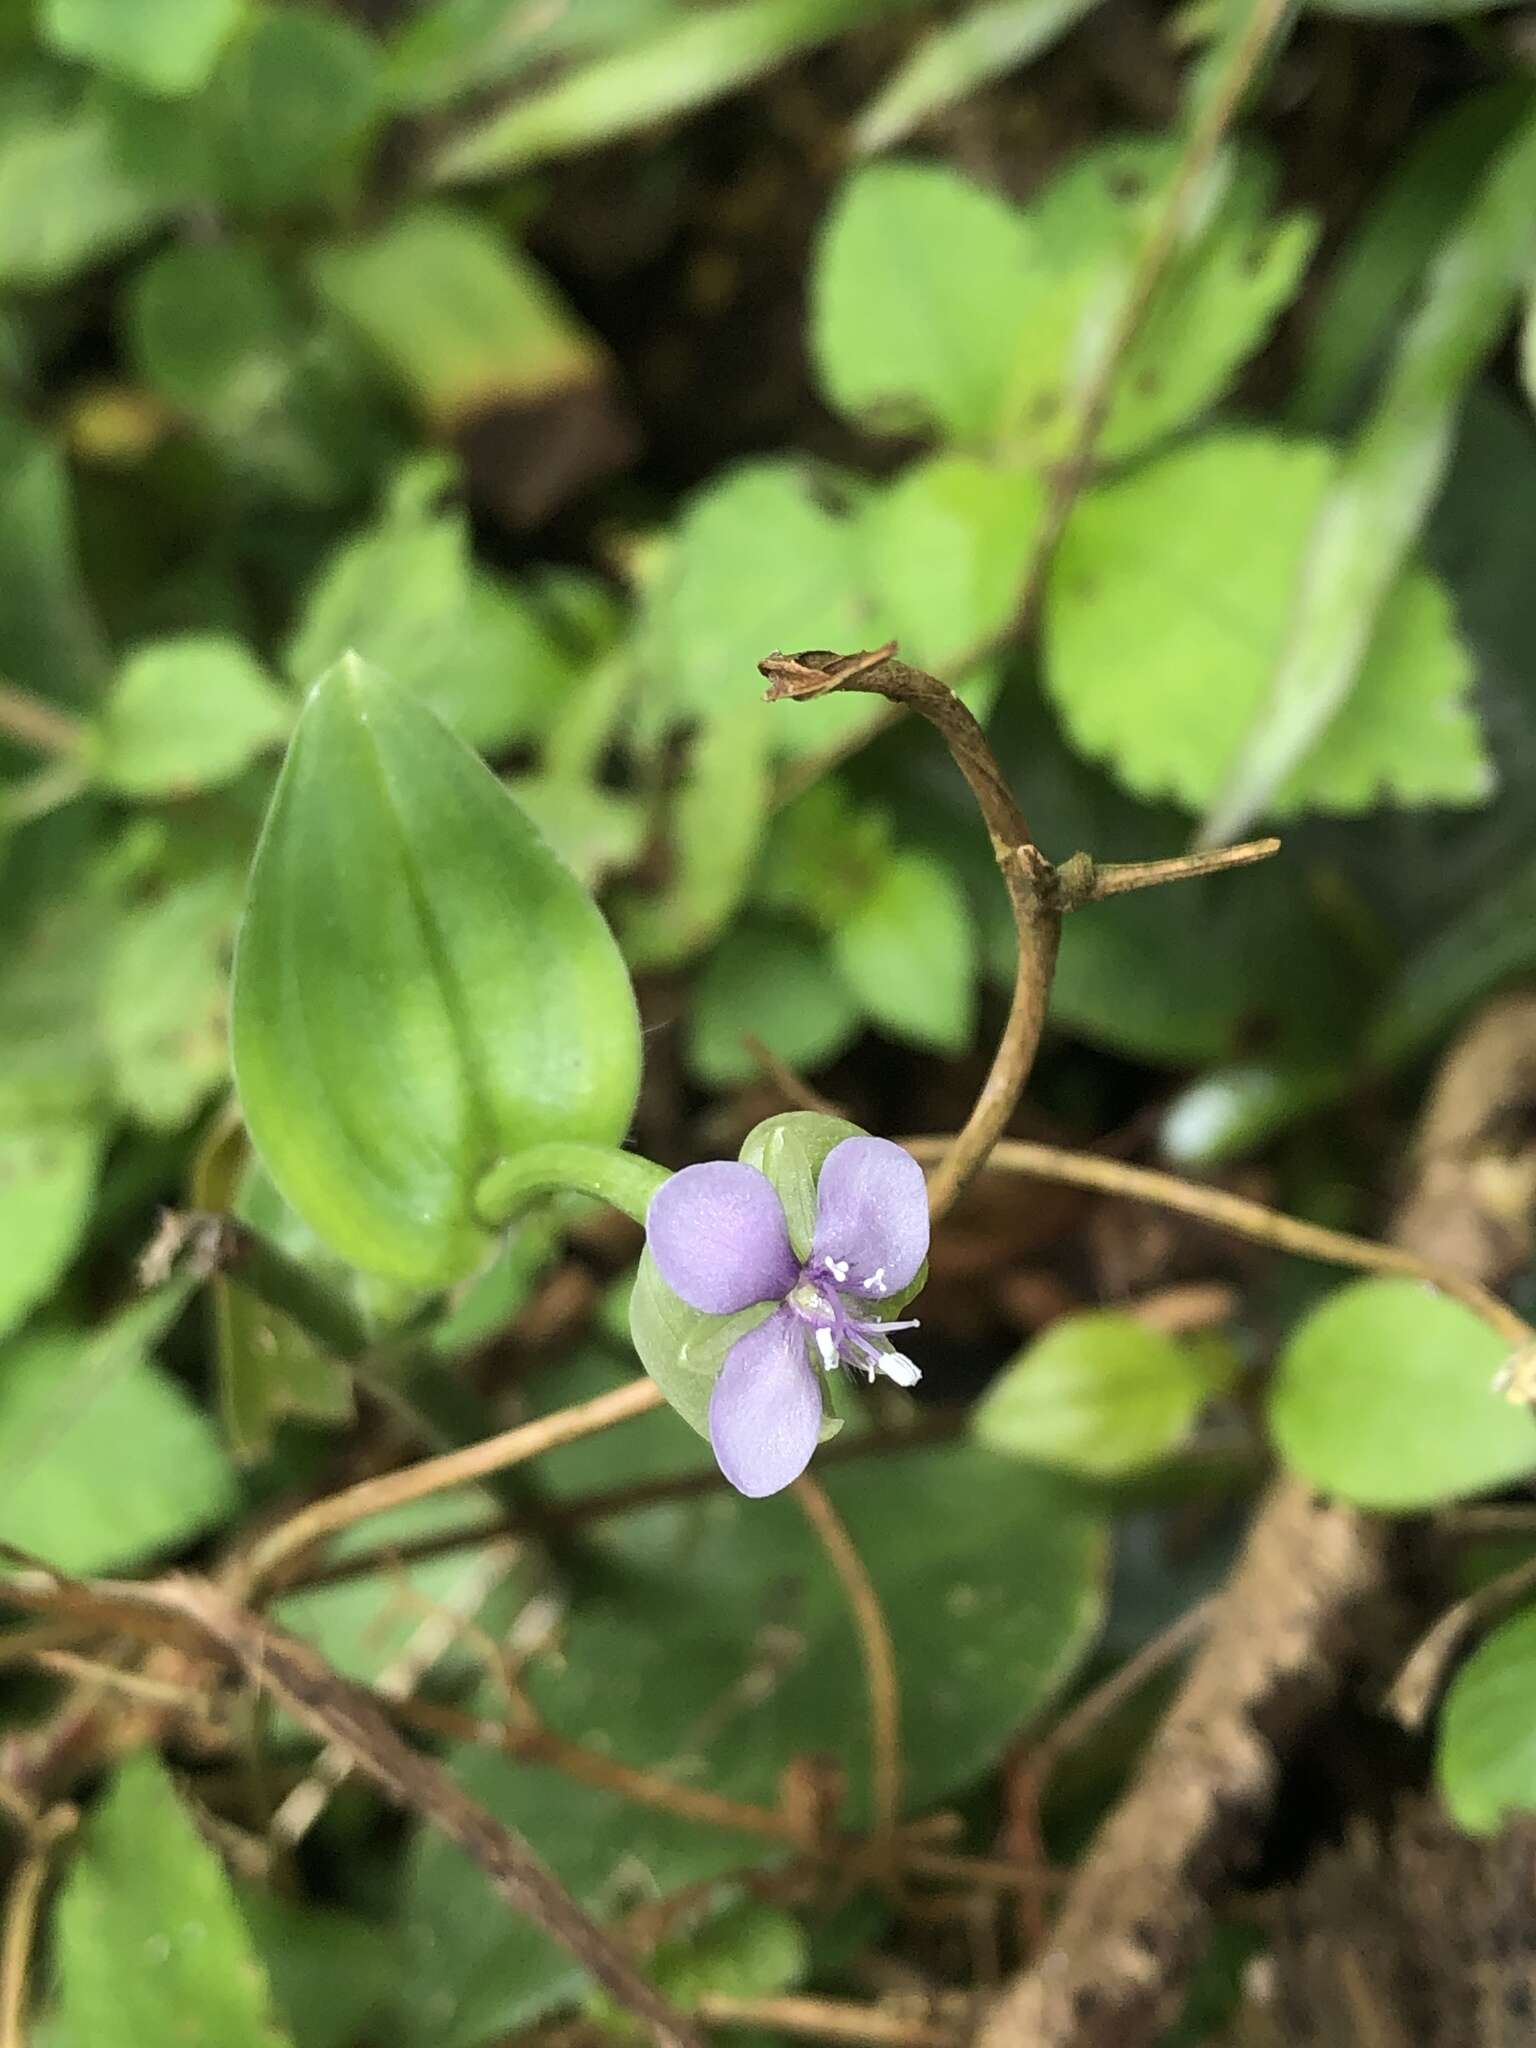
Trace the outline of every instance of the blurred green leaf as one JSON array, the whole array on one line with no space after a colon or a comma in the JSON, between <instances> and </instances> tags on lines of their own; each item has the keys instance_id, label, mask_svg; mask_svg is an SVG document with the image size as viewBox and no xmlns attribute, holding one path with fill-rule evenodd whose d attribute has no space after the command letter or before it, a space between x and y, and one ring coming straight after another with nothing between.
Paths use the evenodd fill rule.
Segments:
<instances>
[{"instance_id":1,"label":"blurred green leaf","mask_svg":"<svg viewBox=\"0 0 1536 2048\"><path fill-rule=\"evenodd\" d=\"M912 465L867 507L860 522L869 576L890 629L906 659L955 682L977 652L1005 632L1015 616L1045 510L1045 491L1033 472L994 468L967 456L940 455Z\"/></svg>"},{"instance_id":2,"label":"blurred green leaf","mask_svg":"<svg viewBox=\"0 0 1536 2048\"><path fill-rule=\"evenodd\" d=\"M1501 880L1497 880L1480 893L1415 955L1396 984L1370 1034L1369 1048L1377 1060L1392 1065L1431 1045L1481 997L1536 967L1536 856L1530 856Z\"/></svg>"},{"instance_id":3,"label":"blurred green leaf","mask_svg":"<svg viewBox=\"0 0 1536 2048\"><path fill-rule=\"evenodd\" d=\"M870 893L838 922L832 934L832 954L841 975L871 1020L901 1038L942 1051L960 1052L969 1042L974 1026L975 939L970 909L963 890L947 867L923 852L902 850L893 856Z\"/></svg>"},{"instance_id":4,"label":"blurred green leaf","mask_svg":"<svg viewBox=\"0 0 1536 2048\"><path fill-rule=\"evenodd\" d=\"M1179 1446L1214 1389L1211 1367L1196 1351L1122 1313L1105 1309L1061 1317L1022 1351L993 1383L974 1413L974 1434L986 1449L1094 1477L1114 1477L1149 1465Z\"/></svg>"},{"instance_id":5,"label":"blurred green leaf","mask_svg":"<svg viewBox=\"0 0 1536 2048\"><path fill-rule=\"evenodd\" d=\"M116 1097L132 1117L151 1127L173 1132L184 1127L207 1097L227 1079L227 967L241 897L236 877L226 872L203 875L171 886L162 896L127 913L116 928L102 992L103 1027Z\"/></svg>"},{"instance_id":6,"label":"blurred green leaf","mask_svg":"<svg viewBox=\"0 0 1536 2048\"><path fill-rule=\"evenodd\" d=\"M796 1756L827 1756L847 1773L849 1826L868 1814L868 1732L852 1626L842 1594L793 1501L745 1502L722 1493L705 1502L640 1512L595 1532L597 1572L523 1671L537 1713L627 1763L678 1771L738 1798L774 1802L785 1766ZM871 1574L895 1641L910 1811L953 1797L997 1760L1019 1724L1054 1696L1088 1646L1100 1612L1103 1539L1093 1511L1062 1482L966 1447L903 1453L826 1473L824 1481ZM575 1990L569 1963L501 1910L461 1853L423 1835L413 1854L403 1918L409 1958L407 2004L396 2034L412 2048L486 2048ZM466 1749L454 1761L469 1789L530 1838L581 1899L607 1918L631 1903L779 1855L764 1844L637 1807L553 1773ZM622 1484L668 1456L678 1425L664 1414L627 1427L622 1463L608 1444L551 1472L558 1492Z\"/></svg>"},{"instance_id":7,"label":"blurred green leaf","mask_svg":"<svg viewBox=\"0 0 1536 2048\"><path fill-rule=\"evenodd\" d=\"M280 742L293 724L294 704L240 642L222 636L193 634L144 646L125 661L107 693L90 744L91 765L103 784L123 794L143 798L181 796L232 781L261 753Z\"/></svg>"},{"instance_id":8,"label":"blurred green leaf","mask_svg":"<svg viewBox=\"0 0 1536 2048\"><path fill-rule=\"evenodd\" d=\"M6 971L0 978L0 1126L23 1126L82 1120L105 1092L108 1071L96 1000L112 939L116 893L94 887L91 877L65 872L69 889L50 895L22 929L5 932Z\"/></svg>"},{"instance_id":9,"label":"blurred green leaf","mask_svg":"<svg viewBox=\"0 0 1536 2048\"><path fill-rule=\"evenodd\" d=\"M857 527L818 497L814 475L789 460L739 464L689 500L659 573L649 588L638 634L638 659L657 696L682 719L719 717L757 702L775 752L816 751L834 746L879 720L879 703L844 694L809 706L761 704L763 686L755 665L769 652L788 646L850 649L877 639L876 622L862 593L863 568Z\"/></svg>"},{"instance_id":10,"label":"blurred green leaf","mask_svg":"<svg viewBox=\"0 0 1536 2048\"><path fill-rule=\"evenodd\" d=\"M1053 569L1047 611L1047 681L1073 741L1144 796L1172 796L1191 809L1203 808L1226 781L1282 652L1305 550L1330 488L1334 465L1323 446L1247 432L1208 435L1088 493L1077 507ZM1411 568L1398 581L1381 609L1357 687L1315 750L1287 776L1269 811L1366 809L1388 795L1405 802L1476 803L1488 792L1490 775L1474 716L1463 701L1471 675L1439 584Z\"/></svg>"},{"instance_id":11,"label":"blurred green leaf","mask_svg":"<svg viewBox=\"0 0 1536 2048\"><path fill-rule=\"evenodd\" d=\"M767 825L771 793L767 742L769 729L754 704L734 713L726 711L704 723L694 737L682 783L667 808L669 872L664 887L654 895L626 897L619 908L619 928L627 958L638 967L677 965L701 950L725 928L744 896Z\"/></svg>"},{"instance_id":12,"label":"blurred green leaf","mask_svg":"<svg viewBox=\"0 0 1536 2048\"><path fill-rule=\"evenodd\" d=\"M0 1363L0 1537L75 1573L129 1567L175 1548L217 1524L235 1506L233 1475L212 1431L186 1394L146 1357L188 1297L190 1283L145 1298L91 1333L47 1329L11 1340Z\"/></svg>"},{"instance_id":13,"label":"blurred green leaf","mask_svg":"<svg viewBox=\"0 0 1536 2048\"><path fill-rule=\"evenodd\" d=\"M1097 4L1097 0L984 0L929 31L895 70L860 116L853 130L853 147L861 154L886 149L929 119L964 100L972 92L1021 67L1049 49Z\"/></svg>"},{"instance_id":14,"label":"blurred green leaf","mask_svg":"<svg viewBox=\"0 0 1536 2048\"><path fill-rule=\"evenodd\" d=\"M1402 331L1380 397L1314 514L1272 673L1203 827L1212 842L1238 837L1288 789L1323 775L1370 684L1370 667L1403 592L1402 572L1444 481L1467 388L1508 325L1536 255L1536 112L1504 148L1436 256L1415 311ZM1421 794L1458 794L1442 784Z\"/></svg>"},{"instance_id":15,"label":"blurred green leaf","mask_svg":"<svg viewBox=\"0 0 1536 2048\"><path fill-rule=\"evenodd\" d=\"M245 0L113 0L41 0L40 26L43 39L62 56L82 61L150 92L172 98L190 95L206 83L225 43L239 20Z\"/></svg>"},{"instance_id":16,"label":"blurred green leaf","mask_svg":"<svg viewBox=\"0 0 1536 2048\"><path fill-rule=\"evenodd\" d=\"M219 200L237 213L265 214L282 208L323 204L382 111L380 54L372 40L343 16L308 5L270 0L251 10L215 72L202 112Z\"/></svg>"},{"instance_id":17,"label":"blurred green leaf","mask_svg":"<svg viewBox=\"0 0 1536 2048\"><path fill-rule=\"evenodd\" d=\"M395 1978L395 1960L385 1931L352 1915L297 1902L273 1890L242 1884L236 1888L240 1908L270 1982L273 2005L297 2048L352 2048L367 2036L367 2022L386 2002Z\"/></svg>"},{"instance_id":18,"label":"blurred green leaf","mask_svg":"<svg viewBox=\"0 0 1536 2048\"><path fill-rule=\"evenodd\" d=\"M103 1147L103 1132L93 1119L0 1123L0 1241L6 1248L0 1267L0 1335L11 1330L52 1291L72 1257L89 1222Z\"/></svg>"},{"instance_id":19,"label":"blurred green leaf","mask_svg":"<svg viewBox=\"0 0 1536 2048\"><path fill-rule=\"evenodd\" d=\"M505 0L428 0L400 23L388 47L389 83L394 101L412 109L437 106L464 93L547 68L563 59L605 51L616 41L667 25L683 11L678 0L583 0L582 7L508 14Z\"/></svg>"},{"instance_id":20,"label":"blurred green leaf","mask_svg":"<svg viewBox=\"0 0 1536 2048\"><path fill-rule=\"evenodd\" d=\"M1155 139L1111 143L1076 160L1023 216L946 169L905 162L870 166L846 182L824 234L815 272L813 335L823 382L841 407L898 430L934 422L960 441L1000 445L1042 467L1063 458L1076 442L1083 404L1113 325L1109 313L1129 289L1150 222L1180 158L1176 143ZM1179 252L1116 379L1115 396L1099 442L1101 454L1127 456L1173 430L1213 402L1294 292L1311 246L1312 225L1301 217L1273 223L1266 218L1273 180L1255 158L1230 165L1191 245Z\"/></svg>"},{"instance_id":21,"label":"blurred green leaf","mask_svg":"<svg viewBox=\"0 0 1536 2048\"><path fill-rule=\"evenodd\" d=\"M1184 1170L1205 1170L1252 1154L1274 1135L1304 1117L1347 1096L1354 1081L1353 1069L1347 1064L1329 1065L1254 1061L1220 1068L1195 1080L1174 1096L1162 1113L1158 1128L1160 1147L1170 1164Z\"/></svg>"},{"instance_id":22,"label":"blurred green leaf","mask_svg":"<svg viewBox=\"0 0 1536 2048\"><path fill-rule=\"evenodd\" d=\"M169 245L154 256L132 279L126 300L127 342L140 376L165 402L217 433L242 433L268 409L287 374L295 324L272 270L254 249L232 240L207 243L190 240Z\"/></svg>"},{"instance_id":23,"label":"blurred green leaf","mask_svg":"<svg viewBox=\"0 0 1536 2048\"><path fill-rule=\"evenodd\" d=\"M985 442L994 437L1028 326L1041 310L1031 229L1010 205L943 167L912 162L871 165L844 181L824 228L813 274L812 340L822 381L833 401L844 410L898 432L933 422L960 442Z\"/></svg>"},{"instance_id":24,"label":"blurred green leaf","mask_svg":"<svg viewBox=\"0 0 1536 2048\"><path fill-rule=\"evenodd\" d=\"M645 839L646 817L638 798L562 777L538 774L513 778L509 786L516 801L557 854L588 889L596 889L613 872L629 868L639 859Z\"/></svg>"},{"instance_id":25,"label":"blurred green leaf","mask_svg":"<svg viewBox=\"0 0 1536 2048\"><path fill-rule=\"evenodd\" d=\"M375 664L427 703L466 741L488 752L536 734L564 701L575 682L575 668L516 585L480 567L473 557L468 520L461 510L436 506L436 464L409 467L395 483L381 520L335 548L306 595L283 657L291 678L305 688L350 650Z\"/></svg>"},{"instance_id":26,"label":"blurred green leaf","mask_svg":"<svg viewBox=\"0 0 1536 2048\"><path fill-rule=\"evenodd\" d=\"M1307 216L1268 217L1276 177L1262 159L1248 153L1222 161L1213 173L1214 187L1187 243L1175 252L1115 377L1113 399L1096 445L1100 458L1123 459L1150 446L1213 405L1299 286L1316 232ZM1068 457L1077 442L1085 398L1099 374L1114 325L1112 312L1130 292L1141 253L1183 158L1177 139L1139 138L1110 143L1073 161L1030 208L1035 302L1018 342L1002 420L1002 437L1010 452L1044 466Z\"/></svg>"},{"instance_id":27,"label":"blurred green leaf","mask_svg":"<svg viewBox=\"0 0 1536 2048\"><path fill-rule=\"evenodd\" d=\"M1443 1705L1437 1739L1436 1779L1447 1806L1458 1826L1475 1835L1495 1834L1507 1821L1536 1809L1536 1723L1529 1708L1536 1683L1536 1608L1527 1608L1493 1630L1456 1674Z\"/></svg>"},{"instance_id":28,"label":"blurred green leaf","mask_svg":"<svg viewBox=\"0 0 1536 2048\"><path fill-rule=\"evenodd\" d=\"M600 381L606 374L606 353L566 309L554 287L510 242L472 214L442 205L423 205L399 215L377 233L317 250L310 259L311 276L323 299L357 329L431 421L448 428L475 412Z\"/></svg>"},{"instance_id":29,"label":"blurred green leaf","mask_svg":"<svg viewBox=\"0 0 1536 2048\"><path fill-rule=\"evenodd\" d=\"M6 680L65 704L79 706L89 702L105 673L108 654L81 574L69 477L60 450L19 421L0 411L0 673Z\"/></svg>"},{"instance_id":30,"label":"blurred green leaf","mask_svg":"<svg viewBox=\"0 0 1536 2048\"><path fill-rule=\"evenodd\" d=\"M851 903L862 901L873 890L890 859L893 835L890 816L881 805L861 802L844 780L828 773L776 811L753 887L753 903L800 918L830 932Z\"/></svg>"},{"instance_id":31,"label":"blurred green leaf","mask_svg":"<svg viewBox=\"0 0 1536 2048\"><path fill-rule=\"evenodd\" d=\"M914 0L732 0L732 4L679 9L653 27L648 6L629 29L633 40L562 77L542 91L524 95L448 142L431 165L436 182L451 184L501 176L513 170L636 131L731 91L797 54L878 13L912 5Z\"/></svg>"},{"instance_id":32,"label":"blurred green leaf","mask_svg":"<svg viewBox=\"0 0 1536 2048\"><path fill-rule=\"evenodd\" d=\"M10 110L0 140L0 287L45 288L62 283L96 261L117 254L145 237L164 215L166 202L128 172L116 154L111 124L102 102L86 97L72 107L39 108L30 113Z\"/></svg>"},{"instance_id":33,"label":"blurred green leaf","mask_svg":"<svg viewBox=\"0 0 1536 2048\"><path fill-rule=\"evenodd\" d=\"M814 1072L848 1046L858 1032L858 1009L822 944L808 931L746 917L734 925L700 969L694 981L687 1031L688 1062L701 1081L716 1087L736 1086L755 1077L761 1070L745 1040L755 1036L796 1072Z\"/></svg>"},{"instance_id":34,"label":"blurred green leaf","mask_svg":"<svg viewBox=\"0 0 1536 2048\"><path fill-rule=\"evenodd\" d=\"M461 1678L484 1668L483 1649L467 1637L442 1636L441 1619L450 1615L472 1625L480 1615L492 1590L505 1575L506 1559L488 1556L485 1546L467 1542L460 1550L417 1559L392 1559L377 1569L291 1593L278 1604L281 1621L313 1644L343 1675L372 1686L414 1652L419 1658L424 1634L435 1641L436 1654L427 1663L437 1675ZM487 1493L462 1487L384 1513L338 1539L330 1553L336 1560L475 1528L494 1519L495 1507Z\"/></svg>"},{"instance_id":35,"label":"blurred green leaf","mask_svg":"<svg viewBox=\"0 0 1536 2048\"><path fill-rule=\"evenodd\" d=\"M714 1993L739 1998L771 1998L794 1988L806 1975L809 1965L808 1941L798 1922L781 1908L748 1899L727 1910L686 1939L675 1939L659 1946L650 1960L650 1972L665 1995L682 2008L692 2008L703 1995Z\"/></svg>"},{"instance_id":36,"label":"blurred green leaf","mask_svg":"<svg viewBox=\"0 0 1536 2048\"><path fill-rule=\"evenodd\" d=\"M329 1246L363 1269L423 1287L461 1278L483 1254L487 1238L472 1209L475 1184L501 1155L552 1137L617 1142L627 1128L639 1079L639 1027L626 971L598 911L482 764L422 704L352 657L315 685L293 738L257 854L235 967L233 1048L242 1108L258 1151L279 1189Z\"/></svg>"},{"instance_id":37,"label":"blurred green leaf","mask_svg":"<svg viewBox=\"0 0 1536 2048\"><path fill-rule=\"evenodd\" d=\"M1501 1486L1536 1471L1536 1420L1495 1393L1492 1382L1510 1347L1467 1308L1409 1279L1372 1278L1338 1289L1295 1329L1281 1359L1270 1397L1270 1424L1280 1455L1312 1484L1364 1507L1408 1511Z\"/></svg>"},{"instance_id":38,"label":"blurred green leaf","mask_svg":"<svg viewBox=\"0 0 1536 2048\"><path fill-rule=\"evenodd\" d=\"M290 2048L274 2017L270 1988L224 1868L178 1799L160 1758L146 1750L120 1765L89 1821L54 1910L58 2014L64 2040L105 2048L143 2048L154 2040L179 2048Z\"/></svg>"},{"instance_id":39,"label":"blurred green leaf","mask_svg":"<svg viewBox=\"0 0 1536 2048\"><path fill-rule=\"evenodd\" d=\"M1387 347L1428 264L1492 160L1530 112L1530 91L1525 82L1510 80L1455 100L1392 167L1388 180L1338 254L1315 317L1303 328L1303 368L1287 415L1296 429L1318 433L1341 427L1362 398L1367 377Z\"/></svg>"}]
</instances>

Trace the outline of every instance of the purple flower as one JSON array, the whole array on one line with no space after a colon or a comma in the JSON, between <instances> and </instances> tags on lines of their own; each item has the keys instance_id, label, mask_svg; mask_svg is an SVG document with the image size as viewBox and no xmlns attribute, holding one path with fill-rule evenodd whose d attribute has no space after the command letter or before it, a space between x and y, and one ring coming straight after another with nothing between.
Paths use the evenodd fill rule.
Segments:
<instances>
[{"instance_id":1,"label":"purple flower","mask_svg":"<svg viewBox=\"0 0 1536 2048\"><path fill-rule=\"evenodd\" d=\"M793 1250L780 1197L765 1173L745 1162L711 1162L685 1168L665 1183L651 1200L646 1223L648 1246L664 1281L685 1303L702 1312L725 1316L762 1302L778 1303L771 1316L737 1340L727 1353L708 1405L709 1435L722 1472L741 1493L755 1498L779 1491L805 1470L818 1440L824 1408L817 1366L829 1372L840 1364L911 1387L920 1377L917 1367L888 1343L889 1333L916 1327L913 1321L885 1322L870 1314L871 1304L909 1288L929 1251L929 1218L923 1172L911 1156L889 1140L858 1135L841 1141L826 1155L817 1184L818 1207L810 1256L802 1262Z\"/></svg>"}]
</instances>

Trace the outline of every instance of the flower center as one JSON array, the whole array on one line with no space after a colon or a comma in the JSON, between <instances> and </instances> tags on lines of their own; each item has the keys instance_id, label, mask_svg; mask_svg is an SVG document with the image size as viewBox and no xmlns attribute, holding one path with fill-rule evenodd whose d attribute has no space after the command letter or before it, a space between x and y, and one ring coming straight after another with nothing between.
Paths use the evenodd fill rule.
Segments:
<instances>
[{"instance_id":1,"label":"flower center","mask_svg":"<svg viewBox=\"0 0 1536 2048\"><path fill-rule=\"evenodd\" d=\"M885 1322L864 1318L853 1312L864 1304L844 1298L835 1285L848 1279L849 1262L824 1258L807 1262L784 1303L804 1325L825 1370L834 1370L839 1363L864 1371L871 1380L882 1370L908 1384L905 1373L890 1370L893 1360L916 1376L916 1368L893 1351L888 1334L918 1326L916 1320Z\"/></svg>"}]
</instances>

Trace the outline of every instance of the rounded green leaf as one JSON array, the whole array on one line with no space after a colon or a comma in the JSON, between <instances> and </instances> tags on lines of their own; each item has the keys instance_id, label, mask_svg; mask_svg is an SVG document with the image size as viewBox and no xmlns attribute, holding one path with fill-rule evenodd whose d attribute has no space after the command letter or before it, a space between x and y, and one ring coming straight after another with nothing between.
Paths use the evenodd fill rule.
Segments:
<instances>
[{"instance_id":1,"label":"rounded green leaf","mask_svg":"<svg viewBox=\"0 0 1536 2048\"><path fill-rule=\"evenodd\" d=\"M858 1032L858 1011L816 936L802 929L750 919L735 925L701 968L695 984L688 1030L689 1065L701 1080L719 1087L750 1081L761 1070L747 1042L754 1035L797 1071L812 1072L843 1051Z\"/></svg>"},{"instance_id":2,"label":"rounded green leaf","mask_svg":"<svg viewBox=\"0 0 1536 2048\"><path fill-rule=\"evenodd\" d=\"M187 96L205 84L239 17L243 0L43 0L40 25L43 39L61 55L93 65L106 74L153 94L170 98Z\"/></svg>"},{"instance_id":3,"label":"rounded green leaf","mask_svg":"<svg viewBox=\"0 0 1536 2048\"><path fill-rule=\"evenodd\" d=\"M132 655L113 682L93 738L93 763L100 780L123 794L142 797L175 795L217 786L234 779L259 753L282 738L291 724L293 704L239 641L224 636L197 634L157 642Z\"/></svg>"},{"instance_id":4,"label":"rounded green leaf","mask_svg":"<svg viewBox=\"0 0 1536 2048\"><path fill-rule=\"evenodd\" d=\"M423 1287L460 1278L482 1253L486 1238L472 1211L473 1187L500 1156L549 1139L613 1142L624 1135L639 1084L640 1038L633 993L613 939L595 906L480 760L423 705L349 655L315 685L293 738L256 856L234 970L233 1055L241 1102L252 1137L278 1189L323 1240L359 1267Z\"/></svg>"},{"instance_id":5,"label":"rounded green leaf","mask_svg":"<svg viewBox=\"0 0 1536 2048\"><path fill-rule=\"evenodd\" d=\"M90 1219L103 1147L103 1134L95 1120L83 1115L0 1127L0 1270L0 1333L16 1325L52 1290L75 1251Z\"/></svg>"},{"instance_id":6,"label":"rounded green leaf","mask_svg":"<svg viewBox=\"0 0 1536 2048\"><path fill-rule=\"evenodd\" d=\"M1032 471L991 466L969 456L945 454L912 464L866 508L860 523L872 582L904 657L939 674L950 673L1005 631L1017 609L1045 507L1045 489Z\"/></svg>"},{"instance_id":7,"label":"rounded green leaf","mask_svg":"<svg viewBox=\"0 0 1536 2048\"><path fill-rule=\"evenodd\" d=\"M1410 1279L1382 1278L1357 1282L1335 1292L1296 1329L1280 1363L1270 1399L1269 1420L1276 1444L1284 1460L1313 1484L1364 1507L1412 1510L1510 1483L1536 1470L1536 1424L1528 1410L1501 1399L1492 1384L1509 1346L1468 1309Z\"/></svg>"},{"instance_id":8,"label":"rounded green leaf","mask_svg":"<svg viewBox=\"0 0 1536 2048\"><path fill-rule=\"evenodd\" d=\"M1120 1312L1095 1311L1061 1318L1011 1363L978 1406L973 1423L978 1440L994 1451L1095 1476L1114 1476L1144 1467L1178 1446L1213 1388L1210 1367L1189 1348Z\"/></svg>"},{"instance_id":9,"label":"rounded green leaf","mask_svg":"<svg viewBox=\"0 0 1536 2048\"><path fill-rule=\"evenodd\" d=\"M869 166L846 181L822 236L813 279L812 340L822 380L833 402L846 411L901 431L933 422L958 439L984 440L999 426L1032 313L1040 308L1042 284L1032 267L1033 243L1029 225L1003 200L942 166L894 162Z\"/></svg>"},{"instance_id":10,"label":"rounded green leaf","mask_svg":"<svg viewBox=\"0 0 1536 2048\"><path fill-rule=\"evenodd\" d=\"M1531 1709L1536 1687L1536 1608L1527 1608L1493 1631L1460 1670L1446 1697L1439 1732L1436 1769L1440 1787L1456 1823L1473 1834L1494 1834L1510 1814L1536 1811L1536 1718Z\"/></svg>"}]
</instances>

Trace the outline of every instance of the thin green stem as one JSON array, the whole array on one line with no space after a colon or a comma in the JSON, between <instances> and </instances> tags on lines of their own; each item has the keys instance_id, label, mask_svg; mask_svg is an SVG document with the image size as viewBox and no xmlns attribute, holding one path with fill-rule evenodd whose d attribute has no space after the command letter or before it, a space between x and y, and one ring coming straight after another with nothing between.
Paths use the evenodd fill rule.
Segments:
<instances>
[{"instance_id":1,"label":"thin green stem","mask_svg":"<svg viewBox=\"0 0 1536 2048\"><path fill-rule=\"evenodd\" d=\"M652 1197L669 1176L667 1170L638 1155L603 1146L571 1142L552 1142L531 1147L503 1160L484 1177L475 1193L475 1210L481 1221L493 1229L503 1228L532 1198L555 1192L575 1192L599 1198L642 1224Z\"/></svg>"}]
</instances>

